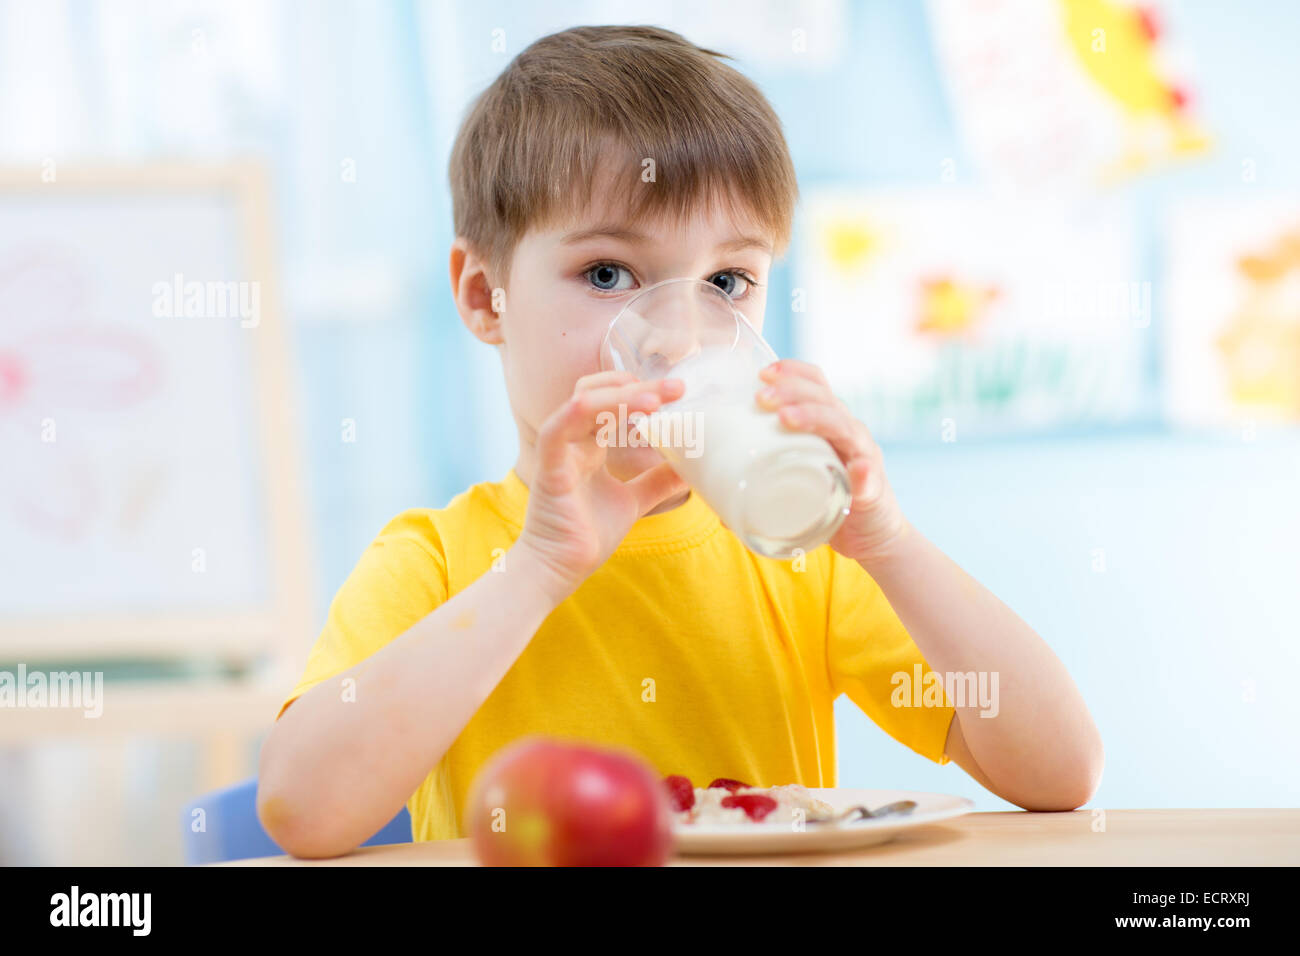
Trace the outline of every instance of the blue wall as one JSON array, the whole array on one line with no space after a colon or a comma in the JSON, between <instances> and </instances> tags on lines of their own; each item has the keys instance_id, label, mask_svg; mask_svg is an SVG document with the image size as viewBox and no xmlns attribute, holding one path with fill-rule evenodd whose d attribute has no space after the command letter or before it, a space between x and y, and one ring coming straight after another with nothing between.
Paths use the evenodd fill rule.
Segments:
<instances>
[{"instance_id":1,"label":"blue wall","mask_svg":"<svg viewBox=\"0 0 1300 956\"><path fill-rule=\"evenodd\" d=\"M887 468L913 523L1034 627L1068 666L1102 732L1108 757L1103 782L1090 807L1291 807L1300 802L1300 778L1295 765L1296 693L1290 685L1300 663L1300 435L1278 435L1250 442L1137 432L1051 441L974 443L886 450ZM959 771L939 767L895 744L843 698L837 705L842 784L950 791L972 798L980 809L1011 809Z\"/></svg>"}]
</instances>

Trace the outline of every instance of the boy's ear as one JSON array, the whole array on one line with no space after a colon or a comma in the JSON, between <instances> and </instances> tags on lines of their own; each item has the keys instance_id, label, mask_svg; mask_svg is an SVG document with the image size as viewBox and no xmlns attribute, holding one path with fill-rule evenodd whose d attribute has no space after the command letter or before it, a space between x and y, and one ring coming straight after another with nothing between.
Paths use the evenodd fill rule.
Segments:
<instances>
[{"instance_id":1,"label":"boy's ear","mask_svg":"<svg viewBox=\"0 0 1300 956\"><path fill-rule=\"evenodd\" d=\"M493 309L493 292L486 270L486 264L463 237L458 237L452 242L450 258L450 276L452 291L460 317L467 328L480 340L489 344L502 344L501 318Z\"/></svg>"}]
</instances>

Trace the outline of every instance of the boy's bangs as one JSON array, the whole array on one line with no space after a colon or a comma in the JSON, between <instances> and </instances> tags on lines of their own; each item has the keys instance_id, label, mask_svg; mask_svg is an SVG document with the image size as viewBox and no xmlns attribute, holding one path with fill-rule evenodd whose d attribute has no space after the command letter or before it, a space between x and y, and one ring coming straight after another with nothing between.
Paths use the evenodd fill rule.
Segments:
<instances>
[{"instance_id":1,"label":"boy's bangs","mask_svg":"<svg viewBox=\"0 0 1300 956\"><path fill-rule=\"evenodd\" d=\"M549 161L546 182L564 184L558 195L551 189L533 206L537 224L545 228L581 221L594 213L596 204L618 212L612 220L638 228L659 223L682 226L694 216L721 213L738 223L752 223L771 243L775 254L789 239L788 187L782 182L772 182L761 166L761 158L742 154L730 157L719 142L666 137L651 145L644 139L642 149L629 146L610 135L589 142L595 144L565 152Z\"/></svg>"}]
</instances>

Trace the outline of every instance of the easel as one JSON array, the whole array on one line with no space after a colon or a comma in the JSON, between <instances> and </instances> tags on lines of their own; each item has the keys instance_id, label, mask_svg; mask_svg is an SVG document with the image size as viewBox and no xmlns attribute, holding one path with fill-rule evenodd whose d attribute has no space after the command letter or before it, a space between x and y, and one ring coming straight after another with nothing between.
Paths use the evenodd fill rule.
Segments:
<instances>
[{"instance_id":1,"label":"easel","mask_svg":"<svg viewBox=\"0 0 1300 956\"><path fill-rule=\"evenodd\" d=\"M85 742L94 748L93 764L105 775L106 792L85 795L101 806L123 803L124 757L132 737L188 738L199 741L202 749L196 793L230 785L256 771L247 754L252 741L271 727L281 702L296 681L312 639L311 553L301 495L297 433L289 398L288 359L275 279L268 183L263 169L251 163L216 166L153 166L85 169L59 167L55 182L43 177L41 168L0 170L0 200L122 199L137 195L210 196L230 205L237 224L239 269L260 285L260 318L256 331L247 331L251 364L247 380L255 387L256 447L266 535L269 600L260 606L161 614L104 613L80 614L47 613L0 618L0 670L17 661L39 662L42 668L84 671L86 661L186 661L192 653L224 662L237 676L105 683L103 715L88 719L81 710L64 708L0 709L0 746L19 747L59 740ZM158 827L176 826L175 820L158 820Z\"/></svg>"}]
</instances>

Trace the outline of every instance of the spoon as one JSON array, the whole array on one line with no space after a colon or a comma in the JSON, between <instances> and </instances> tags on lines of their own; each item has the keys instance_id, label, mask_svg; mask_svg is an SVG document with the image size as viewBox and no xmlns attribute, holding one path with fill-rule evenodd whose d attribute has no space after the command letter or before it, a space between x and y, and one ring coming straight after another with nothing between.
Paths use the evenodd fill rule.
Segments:
<instances>
[{"instance_id":1,"label":"spoon","mask_svg":"<svg viewBox=\"0 0 1300 956\"><path fill-rule=\"evenodd\" d=\"M903 814L908 813L915 809L917 805L916 801L904 800L888 804L874 811L862 805L855 806L830 817L808 819L807 823L828 823L837 825L854 819L858 817L869 819L873 819L893 814Z\"/></svg>"}]
</instances>

